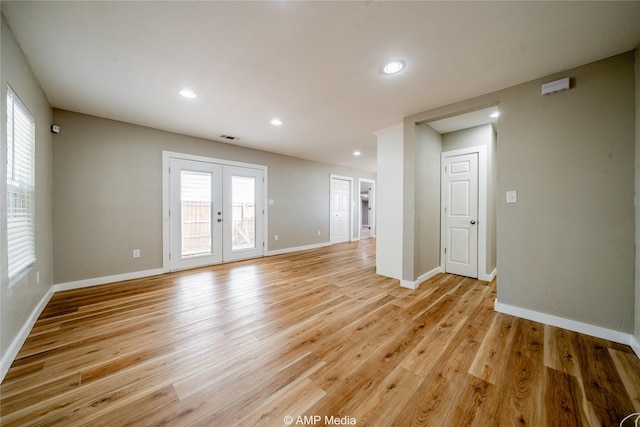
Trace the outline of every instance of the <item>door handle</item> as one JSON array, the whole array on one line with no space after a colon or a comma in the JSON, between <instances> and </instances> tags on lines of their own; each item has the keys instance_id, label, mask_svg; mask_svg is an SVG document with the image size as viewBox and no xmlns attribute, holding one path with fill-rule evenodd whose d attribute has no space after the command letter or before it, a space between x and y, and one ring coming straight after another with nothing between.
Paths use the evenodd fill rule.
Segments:
<instances>
[{"instance_id":1,"label":"door handle","mask_svg":"<svg viewBox=\"0 0 640 427\"><path fill-rule=\"evenodd\" d=\"M219 222L222 222L222 218L218 218L217 221L217 222L221 223Z\"/></svg>"},{"instance_id":2,"label":"door handle","mask_svg":"<svg viewBox=\"0 0 640 427\"><path fill-rule=\"evenodd\" d=\"M471 220L470 222L473 226L474 224L475 226L476 222L475 220Z\"/></svg>"}]
</instances>

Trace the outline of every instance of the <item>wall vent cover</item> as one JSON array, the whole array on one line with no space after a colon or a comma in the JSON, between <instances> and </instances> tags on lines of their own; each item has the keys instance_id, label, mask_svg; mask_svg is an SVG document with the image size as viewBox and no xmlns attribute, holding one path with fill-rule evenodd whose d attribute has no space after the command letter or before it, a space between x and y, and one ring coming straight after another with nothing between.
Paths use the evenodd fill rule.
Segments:
<instances>
[{"instance_id":1,"label":"wall vent cover","mask_svg":"<svg viewBox=\"0 0 640 427\"><path fill-rule=\"evenodd\" d=\"M221 135L221 138L228 140L238 140L239 138L234 136L226 135L222 134L224 135Z\"/></svg>"}]
</instances>

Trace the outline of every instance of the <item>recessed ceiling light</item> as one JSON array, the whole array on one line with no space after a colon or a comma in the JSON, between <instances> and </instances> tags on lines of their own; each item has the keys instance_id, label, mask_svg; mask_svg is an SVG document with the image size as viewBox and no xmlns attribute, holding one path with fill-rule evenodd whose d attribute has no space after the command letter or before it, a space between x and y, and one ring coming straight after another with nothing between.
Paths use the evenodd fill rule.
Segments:
<instances>
[{"instance_id":1,"label":"recessed ceiling light","mask_svg":"<svg viewBox=\"0 0 640 427\"><path fill-rule=\"evenodd\" d=\"M360 156L361 154L361 152L359 151L354 151L353 154L355 156Z\"/></svg>"},{"instance_id":2,"label":"recessed ceiling light","mask_svg":"<svg viewBox=\"0 0 640 427\"><path fill-rule=\"evenodd\" d=\"M283 122L279 119L275 118L270 121L271 124L275 126L279 126L283 124Z\"/></svg>"},{"instance_id":3,"label":"recessed ceiling light","mask_svg":"<svg viewBox=\"0 0 640 427\"><path fill-rule=\"evenodd\" d=\"M197 98L197 95L192 91L188 89L184 89L179 92L181 96L191 99Z\"/></svg>"},{"instance_id":4,"label":"recessed ceiling light","mask_svg":"<svg viewBox=\"0 0 640 427\"><path fill-rule=\"evenodd\" d=\"M405 65L406 65L404 61L400 60L395 60L388 63L384 66L383 71L387 74L394 74L399 72L404 69Z\"/></svg>"},{"instance_id":5,"label":"recessed ceiling light","mask_svg":"<svg viewBox=\"0 0 640 427\"><path fill-rule=\"evenodd\" d=\"M492 118L496 118L499 117L500 114L499 111L497 111L493 113L489 116Z\"/></svg>"}]
</instances>

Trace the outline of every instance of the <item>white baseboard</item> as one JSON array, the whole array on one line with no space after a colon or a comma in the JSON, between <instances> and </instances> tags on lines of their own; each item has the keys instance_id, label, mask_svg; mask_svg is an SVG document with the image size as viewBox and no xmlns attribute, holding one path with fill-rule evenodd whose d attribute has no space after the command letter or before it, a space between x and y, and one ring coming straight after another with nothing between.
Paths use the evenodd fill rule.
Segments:
<instances>
[{"instance_id":1,"label":"white baseboard","mask_svg":"<svg viewBox=\"0 0 640 427\"><path fill-rule=\"evenodd\" d=\"M402 280L400 282L401 286L410 289L417 289L421 283L442 272L442 267L437 267L432 270L421 275L416 281L412 281Z\"/></svg>"},{"instance_id":2,"label":"white baseboard","mask_svg":"<svg viewBox=\"0 0 640 427\"><path fill-rule=\"evenodd\" d=\"M37 320L51 298L54 292L51 288L43 297L34 309L16 337L9 346L0 363L0 381L1 383L10 367L22 346L26 340Z\"/></svg>"},{"instance_id":3,"label":"white baseboard","mask_svg":"<svg viewBox=\"0 0 640 427\"><path fill-rule=\"evenodd\" d=\"M278 250L268 251L266 255L267 256L277 255L295 252L307 250L320 248L322 247L331 246L331 242L323 242L321 243L303 246L288 248Z\"/></svg>"},{"instance_id":4,"label":"white baseboard","mask_svg":"<svg viewBox=\"0 0 640 427\"><path fill-rule=\"evenodd\" d=\"M54 292L77 289L116 282L141 278L162 274L164 273L164 269L160 268L159 269L155 269L121 274L101 277L77 281L57 284L53 285L52 290Z\"/></svg>"},{"instance_id":5,"label":"white baseboard","mask_svg":"<svg viewBox=\"0 0 640 427\"><path fill-rule=\"evenodd\" d=\"M555 316L540 312L519 307L501 303L496 300L494 306L495 311L506 314L561 328L603 339L631 346L640 358L640 343L633 335L626 333L593 325L581 322ZM637 346L635 349L634 344Z\"/></svg>"},{"instance_id":6,"label":"white baseboard","mask_svg":"<svg viewBox=\"0 0 640 427\"><path fill-rule=\"evenodd\" d=\"M638 357L639 359L640 357L640 339L637 337L632 335L631 337L631 341L630 345L633 350Z\"/></svg>"},{"instance_id":7,"label":"white baseboard","mask_svg":"<svg viewBox=\"0 0 640 427\"><path fill-rule=\"evenodd\" d=\"M495 269L488 275L479 275L479 280L481 280L489 282L493 281L497 274L497 269Z\"/></svg>"}]
</instances>

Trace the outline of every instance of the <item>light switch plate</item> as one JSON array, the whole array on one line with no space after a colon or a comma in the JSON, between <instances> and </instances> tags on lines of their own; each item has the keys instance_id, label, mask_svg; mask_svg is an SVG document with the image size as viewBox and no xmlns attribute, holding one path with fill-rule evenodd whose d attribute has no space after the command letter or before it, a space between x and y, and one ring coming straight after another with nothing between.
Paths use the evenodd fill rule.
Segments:
<instances>
[{"instance_id":1,"label":"light switch plate","mask_svg":"<svg viewBox=\"0 0 640 427\"><path fill-rule=\"evenodd\" d=\"M517 191L512 191L506 191L506 203L517 203Z\"/></svg>"}]
</instances>

